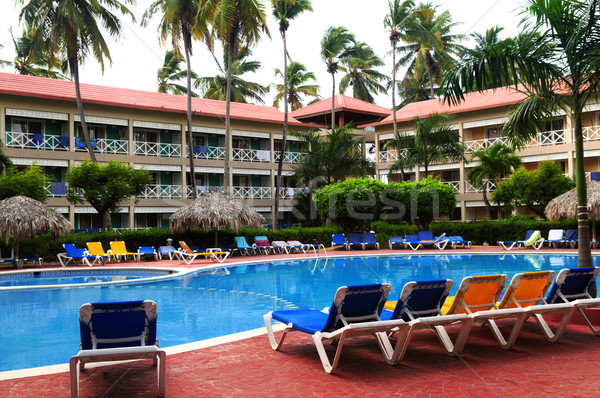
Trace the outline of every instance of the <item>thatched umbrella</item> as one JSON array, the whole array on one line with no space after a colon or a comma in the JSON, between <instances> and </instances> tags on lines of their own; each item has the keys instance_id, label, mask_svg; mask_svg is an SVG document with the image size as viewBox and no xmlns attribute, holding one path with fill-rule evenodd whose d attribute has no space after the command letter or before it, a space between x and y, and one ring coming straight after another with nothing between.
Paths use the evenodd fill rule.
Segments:
<instances>
[{"instance_id":1,"label":"thatched umbrella","mask_svg":"<svg viewBox=\"0 0 600 398\"><path fill-rule=\"evenodd\" d=\"M548 219L554 221L566 218L573 219L577 218L577 195L576 188L571 190L556 197L549 202L545 209L545 214ZM600 216L600 182L594 181L586 181L587 191L587 206L589 215L592 219L592 230L593 238L596 239L595 225L595 221L598 216Z\"/></svg>"},{"instance_id":2,"label":"thatched umbrella","mask_svg":"<svg viewBox=\"0 0 600 398\"><path fill-rule=\"evenodd\" d=\"M258 227L265 222L265 218L249 206L228 196L218 192L214 192L200 196L189 205L181 208L171 215L169 219L170 223L170 230L174 232L197 228L208 231L211 226L215 229L215 247L218 246L218 226L226 226L232 228L237 232L241 226L247 225L251 227Z\"/></svg>"},{"instance_id":3,"label":"thatched umbrella","mask_svg":"<svg viewBox=\"0 0 600 398\"><path fill-rule=\"evenodd\" d=\"M0 237L4 237L7 244L12 236L16 242L15 248L17 258L19 254L19 239L23 237L34 237L39 231L47 231L53 234L58 235L66 233L71 230L71 224L64 216L40 202L32 198L21 196L15 196L0 201Z\"/></svg>"}]
</instances>

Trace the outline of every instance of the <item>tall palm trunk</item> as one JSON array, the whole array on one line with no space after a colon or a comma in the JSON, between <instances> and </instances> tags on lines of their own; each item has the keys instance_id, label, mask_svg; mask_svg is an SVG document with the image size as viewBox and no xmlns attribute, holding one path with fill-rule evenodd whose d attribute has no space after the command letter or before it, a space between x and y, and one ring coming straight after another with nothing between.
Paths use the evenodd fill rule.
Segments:
<instances>
[{"instance_id":1,"label":"tall palm trunk","mask_svg":"<svg viewBox=\"0 0 600 398\"><path fill-rule=\"evenodd\" d=\"M331 120L331 129L333 133L333 131L335 127L335 72L331 72L332 76L332 101Z\"/></svg>"},{"instance_id":2,"label":"tall palm trunk","mask_svg":"<svg viewBox=\"0 0 600 398\"><path fill-rule=\"evenodd\" d=\"M197 199L197 192L195 174L193 144L192 125L191 84L191 64L190 60L191 48L190 50L191 35L188 37L184 37L184 46L186 59L187 71L187 132L188 146L190 169L190 183L192 190L192 199Z\"/></svg>"},{"instance_id":3,"label":"tall palm trunk","mask_svg":"<svg viewBox=\"0 0 600 398\"><path fill-rule=\"evenodd\" d=\"M283 179L282 176L282 172L284 157L286 153L286 149L288 125L288 75L287 52L287 44L285 31L281 32L283 43L284 67L284 121L282 139L282 147L278 163L277 174L275 185L274 214L273 220L272 221L273 229L278 229L279 213L279 203L280 197L279 193L281 189Z\"/></svg>"},{"instance_id":4,"label":"tall palm trunk","mask_svg":"<svg viewBox=\"0 0 600 398\"><path fill-rule=\"evenodd\" d=\"M396 83L396 74L397 70L396 63L396 52L397 46L396 42L393 42L392 47L393 49L392 54L393 58L392 81L392 101L393 123L393 133L395 138L397 135L397 124L396 105L395 101ZM402 181L406 180L405 179L404 169L401 165L400 172ZM401 156L398 153L397 156Z\"/></svg>"},{"instance_id":5,"label":"tall palm trunk","mask_svg":"<svg viewBox=\"0 0 600 398\"><path fill-rule=\"evenodd\" d=\"M97 163L94 151L92 145L90 135L87 124L85 118L81 96L79 78L77 56L69 58L69 65L74 81L75 85L76 97L77 106L85 142L88 151L92 162Z\"/></svg>"},{"instance_id":6,"label":"tall palm trunk","mask_svg":"<svg viewBox=\"0 0 600 398\"><path fill-rule=\"evenodd\" d=\"M231 93L232 77L232 60L233 60L236 42L235 41L235 36L238 32L233 32L230 36L228 44L227 80L226 93L226 102L225 143L224 182L224 189L226 194L230 193L231 170L230 169L230 158L232 142L230 119Z\"/></svg>"},{"instance_id":7,"label":"tall palm trunk","mask_svg":"<svg viewBox=\"0 0 600 398\"><path fill-rule=\"evenodd\" d=\"M579 237L578 250L578 267L589 267L593 266L591 252L589 235L589 221L587 205L587 185L585 177L584 151L581 114L583 107L577 100L577 104L573 109L572 120L574 129L576 156L575 162L576 164L576 178L578 225L578 233Z\"/></svg>"}]
</instances>

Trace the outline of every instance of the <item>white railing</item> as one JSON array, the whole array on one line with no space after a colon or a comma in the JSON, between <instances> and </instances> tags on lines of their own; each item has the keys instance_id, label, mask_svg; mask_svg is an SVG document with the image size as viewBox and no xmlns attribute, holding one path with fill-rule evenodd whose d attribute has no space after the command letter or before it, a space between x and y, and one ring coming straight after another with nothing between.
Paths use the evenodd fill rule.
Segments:
<instances>
[{"instance_id":1,"label":"white railing","mask_svg":"<svg viewBox=\"0 0 600 398\"><path fill-rule=\"evenodd\" d=\"M270 162L271 151L267 150L257 150L237 148L232 148L232 161L253 162Z\"/></svg>"},{"instance_id":2,"label":"white railing","mask_svg":"<svg viewBox=\"0 0 600 398\"><path fill-rule=\"evenodd\" d=\"M283 162L287 164L295 164L300 162L307 154L302 152L285 152L284 158ZM281 155L281 151L275 151L274 154L274 162L279 162Z\"/></svg>"},{"instance_id":3,"label":"white railing","mask_svg":"<svg viewBox=\"0 0 600 398\"><path fill-rule=\"evenodd\" d=\"M68 149L69 145L69 138L65 136L58 136L38 134L32 134L13 132L6 132L6 147L26 149L33 149L57 151L64 151Z\"/></svg>"},{"instance_id":4,"label":"white railing","mask_svg":"<svg viewBox=\"0 0 600 398\"><path fill-rule=\"evenodd\" d=\"M223 192L223 187L221 186L197 186L197 196L211 192ZM188 186L187 186L186 190L186 194L188 199L192 198L192 187Z\"/></svg>"},{"instance_id":5,"label":"white railing","mask_svg":"<svg viewBox=\"0 0 600 398\"><path fill-rule=\"evenodd\" d=\"M399 157L403 158L407 156L408 154L407 150L405 149L399 149L401 150L380 151L379 154L379 162L382 163L394 162L398 160Z\"/></svg>"},{"instance_id":6,"label":"white railing","mask_svg":"<svg viewBox=\"0 0 600 398\"><path fill-rule=\"evenodd\" d=\"M585 141L587 141L600 140L600 126L593 126L589 127L584 127L582 131L583 139Z\"/></svg>"},{"instance_id":7,"label":"white railing","mask_svg":"<svg viewBox=\"0 0 600 398\"><path fill-rule=\"evenodd\" d=\"M195 150L194 154L194 158L196 159L225 160L225 149L222 147L213 147L205 146L203 147L199 147L199 150ZM189 147L186 146L186 157L189 158Z\"/></svg>"},{"instance_id":8,"label":"white railing","mask_svg":"<svg viewBox=\"0 0 600 398\"><path fill-rule=\"evenodd\" d=\"M304 189L302 188L284 187L279 190L279 198L281 199L285 199L290 200L294 199L296 193L301 191Z\"/></svg>"},{"instance_id":9,"label":"white railing","mask_svg":"<svg viewBox=\"0 0 600 398\"><path fill-rule=\"evenodd\" d=\"M141 198L171 198L182 198L182 187L178 185L148 185L145 190L141 194L136 197Z\"/></svg>"},{"instance_id":10,"label":"white railing","mask_svg":"<svg viewBox=\"0 0 600 398\"><path fill-rule=\"evenodd\" d=\"M112 154L128 154L128 140L104 139L96 139L96 147L95 149L101 153Z\"/></svg>"},{"instance_id":11,"label":"white railing","mask_svg":"<svg viewBox=\"0 0 600 398\"><path fill-rule=\"evenodd\" d=\"M477 188L471 184L469 182L465 181L465 192L468 193L479 193L483 192L483 190L479 188ZM496 188L494 181L490 180L483 180L486 185L486 190L487 192L491 192L495 190Z\"/></svg>"},{"instance_id":12,"label":"white railing","mask_svg":"<svg viewBox=\"0 0 600 398\"><path fill-rule=\"evenodd\" d=\"M565 134L565 130L554 130L552 131L538 132L535 140L525 145L527 147L533 147L557 145L566 143Z\"/></svg>"},{"instance_id":13,"label":"white railing","mask_svg":"<svg viewBox=\"0 0 600 398\"><path fill-rule=\"evenodd\" d=\"M497 142L501 142L506 145L508 145L508 139L505 137L497 137L493 138L485 139L469 141L464 141L465 148L465 152L470 153L468 152L473 152L486 149L492 146Z\"/></svg>"},{"instance_id":14,"label":"white railing","mask_svg":"<svg viewBox=\"0 0 600 398\"><path fill-rule=\"evenodd\" d=\"M134 141L134 154L137 155L149 156L164 157L181 157L181 144L159 143L154 142Z\"/></svg>"},{"instance_id":15,"label":"white railing","mask_svg":"<svg viewBox=\"0 0 600 398\"><path fill-rule=\"evenodd\" d=\"M456 193L460 193L460 181L442 181L441 180L442 184L449 185Z\"/></svg>"},{"instance_id":16,"label":"white railing","mask_svg":"<svg viewBox=\"0 0 600 398\"><path fill-rule=\"evenodd\" d=\"M65 197L66 195L66 190L68 189L68 185L64 182L50 182L45 185L46 196L51 198L60 197Z\"/></svg>"},{"instance_id":17,"label":"white railing","mask_svg":"<svg viewBox=\"0 0 600 398\"><path fill-rule=\"evenodd\" d=\"M271 199L271 187L251 187L233 186L233 198L238 199Z\"/></svg>"}]
</instances>

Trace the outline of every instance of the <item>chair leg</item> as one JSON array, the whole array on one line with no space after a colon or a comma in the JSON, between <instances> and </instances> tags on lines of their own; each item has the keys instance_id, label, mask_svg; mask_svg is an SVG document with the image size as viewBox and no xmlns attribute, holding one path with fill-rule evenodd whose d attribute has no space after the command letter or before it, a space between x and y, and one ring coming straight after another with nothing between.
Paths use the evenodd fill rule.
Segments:
<instances>
[{"instance_id":1,"label":"chair leg","mask_svg":"<svg viewBox=\"0 0 600 398\"><path fill-rule=\"evenodd\" d=\"M282 345L288 332L294 330L290 323L284 331L279 341L276 340L271 322L272 316L272 312L269 312L263 316L263 317L267 331L268 338L271 346L273 350L278 351Z\"/></svg>"},{"instance_id":2,"label":"chair leg","mask_svg":"<svg viewBox=\"0 0 600 398\"><path fill-rule=\"evenodd\" d=\"M326 373L330 374L334 372L338 365L345 339L343 337L338 340L335 354L332 362L330 362L329 358L326 352L323 344L323 340L320 332L316 332L312 337L316 347L324 369Z\"/></svg>"},{"instance_id":3,"label":"chair leg","mask_svg":"<svg viewBox=\"0 0 600 398\"><path fill-rule=\"evenodd\" d=\"M70 376L71 398L78 398L79 394L79 386L80 366L80 362L79 358L75 357L71 357L69 362Z\"/></svg>"},{"instance_id":4,"label":"chair leg","mask_svg":"<svg viewBox=\"0 0 600 398\"><path fill-rule=\"evenodd\" d=\"M165 351L159 351L158 354L157 368L158 378L158 383L159 397L165 397L166 381L166 355Z\"/></svg>"}]
</instances>

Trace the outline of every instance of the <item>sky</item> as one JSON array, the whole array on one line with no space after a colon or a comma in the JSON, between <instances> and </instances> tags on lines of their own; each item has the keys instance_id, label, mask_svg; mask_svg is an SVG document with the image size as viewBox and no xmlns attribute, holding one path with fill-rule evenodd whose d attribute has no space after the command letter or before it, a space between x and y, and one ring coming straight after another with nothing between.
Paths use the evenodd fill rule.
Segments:
<instances>
[{"instance_id":1,"label":"sky","mask_svg":"<svg viewBox=\"0 0 600 398\"><path fill-rule=\"evenodd\" d=\"M331 98L332 81L320 56L320 41L329 26L343 26L355 35L356 39L370 45L386 65L378 69L382 74L391 75L391 58L389 37L383 26L384 17L389 11L387 0L312 0L313 12L303 14L291 21L287 35L289 52L292 60L302 62L310 72L315 73L322 98ZM124 28L122 39L114 41L106 35L113 63L105 62L105 69L103 74L98 63L92 59L88 59L80 71L80 82L116 87L155 91L157 87L156 73L163 63L164 55L168 48L159 46L157 30L158 17L153 18L145 29L138 25L144 11L151 4L151 0L137 0L137 6L129 6L138 21L134 24L129 17L122 17ZM455 22L460 23L452 33L461 34L484 33L487 28L497 25L505 28L504 36L515 36L518 30L523 1L480 0L476 1L456 0L431 0L434 5L438 5L437 14L449 9ZM268 86L276 81L275 68L283 69L282 42L277 23L272 16L270 1L261 0L267 5L268 23L271 39L266 37L254 47L251 59L259 60L263 66L257 73L243 78ZM0 11L0 45L0 60L14 60L14 47L9 31L10 26L17 37L23 29L18 22L19 6L12 0L1 0ZM214 76L219 72L214 59L202 43L196 41L193 48L192 69L200 76ZM385 94L376 97L377 105L391 108L391 98ZM265 105L271 106L275 92L273 88L265 98ZM13 67L4 67L1 72L14 72ZM219 51L215 56L220 62L223 56ZM339 71L336 77L336 85L342 77ZM351 96L351 87L345 94ZM400 70L399 79L404 74Z\"/></svg>"}]
</instances>

